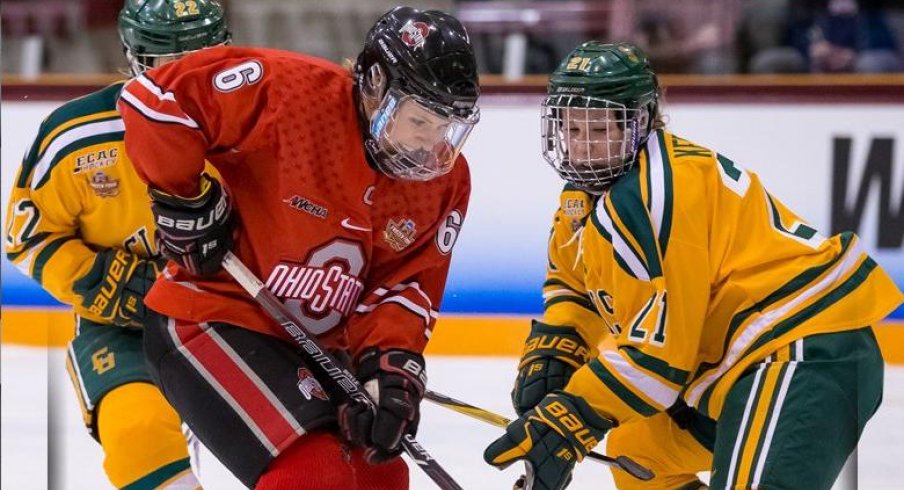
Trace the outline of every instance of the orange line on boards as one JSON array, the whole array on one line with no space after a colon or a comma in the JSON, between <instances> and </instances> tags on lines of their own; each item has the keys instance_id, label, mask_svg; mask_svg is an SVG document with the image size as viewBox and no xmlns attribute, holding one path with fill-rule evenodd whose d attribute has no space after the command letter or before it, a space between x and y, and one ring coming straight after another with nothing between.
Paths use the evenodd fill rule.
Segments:
<instances>
[{"instance_id":1,"label":"orange line on boards","mask_svg":"<svg viewBox=\"0 0 904 490\"><path fill-rule=\"evenodd\" d=\"M12 344L39 347L65 347L74 335L74 315L69 309L42 309L10 308L4 307L0 313L0 342L6 345Z\"/></svg>"},{"instance_id":2,"label":"orange line on boards","mask_svg":"<svg viewBox=\"0 0 904 490\"><path fill-rule=\"evenodd\" d=\"M519 356L530 325L530 316L454 315L444 315L439 319L426 351L427 355ZM70 311L63 309L34 309L4 308L0 314L0 342L7 345L64 347L74 335L74 317ZM886 362L894 364L904 364L904 321L888 321L876 327L876 334Z\"/></svg>"}]
</instances>

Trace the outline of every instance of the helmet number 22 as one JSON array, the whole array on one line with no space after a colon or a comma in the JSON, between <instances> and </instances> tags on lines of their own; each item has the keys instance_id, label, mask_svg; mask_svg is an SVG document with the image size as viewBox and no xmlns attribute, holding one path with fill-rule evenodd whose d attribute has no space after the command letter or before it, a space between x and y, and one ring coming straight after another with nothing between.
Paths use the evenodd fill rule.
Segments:
<instances>
[{"instance_id":1,"label":"helmet number 22","mask_svg":"<svg viewBox=\"0 0 904 490\"><path fill-rule=\"evenodd\" d=\"M231 92L236 90L245 85L252 85L260 81L263 76L263 67L259 61L251 60L221 71L214 76L213 83L218 90L224 92Z\"/></svg>"},{"instance_id":2,"label":"helmet number 22","mask_svg":"<svg viewBox=\"0 0 904 490\"><path fill-rule=\"evenodd\" d=\"M178 1L174 2L173 6L177 17L181 18L190 15L200 15L200 13L196 1L192 0L187 0L185 1Z\"/></svg>"}]
</instances>

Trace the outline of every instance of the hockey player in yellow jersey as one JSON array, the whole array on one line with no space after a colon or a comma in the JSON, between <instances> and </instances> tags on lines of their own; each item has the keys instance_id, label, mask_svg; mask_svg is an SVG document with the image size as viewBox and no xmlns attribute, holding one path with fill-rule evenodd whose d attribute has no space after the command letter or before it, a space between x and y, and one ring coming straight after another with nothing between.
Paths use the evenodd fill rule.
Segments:
<instances>
[{"instance_id":1,"label":"hockey player in yellow jersey","mask_svg":"<svg viewBox=\"0 0 904 490\"><path fill-rule=\"evenodd\" d=\"M87 428L104 449L104 471L114 487L132 489L196 489L201 485L192 471L180 419L151 381L142 350L142 327L149 313L141 300L163 266L154 243L154 228L147 190L125 153L124 127L116 108L122 82L62 105L44 120L35 140L25 156L14 183L8 207L6 254L17 268L37 281L57 299L72 306L76 315L76 336L68 348L67 369L73 382ZM127 0L119 16L119 31L133 75L202 48L228 42L224 10L216 1Z\"/></svg>"},{"instance_id":2,"label":"hockey player in yellow jersey","mask_svg":"<svg viewBox=\"0 0 904 490\"><path fill-rule=\"evenodd\" d=\"M659 112L660 86L642 51L631 45L589 42L575 48L552 75L542 111L542 148L544 157L567 183L552 225L543 319L534 323L526 343L512 397L520 418L486 449L484 458L500 468L521 460L527 462L527 489L564 489L574 466L608 433L607 453L629 456L653 470L657 477L645 483L613 469L616 484L623 489L704 489L696 473L711 470L710 488L829 489L881 400L884 365L871 327L902 303L902 295L890 278L862 249L855 234L824 236L797 216L764 187L757 175L728 157L667 132Z\"/></svg>"}]
</instances>

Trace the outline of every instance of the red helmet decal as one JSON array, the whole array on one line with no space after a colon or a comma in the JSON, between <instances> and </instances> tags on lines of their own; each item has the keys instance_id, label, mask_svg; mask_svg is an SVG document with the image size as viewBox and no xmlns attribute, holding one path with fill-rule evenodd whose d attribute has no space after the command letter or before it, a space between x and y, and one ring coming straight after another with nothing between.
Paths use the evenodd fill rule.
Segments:
<instances>
[{"instance_id":1,"label":"red helmet decal","mask_svg":"<svg viewBox=\"0 0 904 490\"><path fill-rule=\"evenodd\" d=\"M421 47L425 41L430 32L429 26L423 22L409 22L400 29L401 38L404 43L411 48Z\"/></svg>"}]
</instances>

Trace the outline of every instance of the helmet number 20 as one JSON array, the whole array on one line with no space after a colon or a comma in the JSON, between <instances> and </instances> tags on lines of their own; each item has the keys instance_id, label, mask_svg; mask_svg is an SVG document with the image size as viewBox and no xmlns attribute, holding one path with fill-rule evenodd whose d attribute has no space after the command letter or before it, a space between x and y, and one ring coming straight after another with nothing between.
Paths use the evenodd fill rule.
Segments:
<instances>
[{"instance_id":1,"label":"helmet number 20","mask_svg":"<svg viewBox=\"0 0 904 490\"><path fill-rule=\"evenodd\" d=\"M252 85L260 81L263 76L263 67L259 61L251 60L221 71L214 76L213 83L216 89L223 92L231 92L236 90L245 85Z\"/></svg>"},{"instance_id":2,"label":"helmet number 20","mask_svg":"<svg viewBox=\"0 0 904 490\"><path fill-rule=\"evenodd\" d=\"M178 1L174 2L173 6L177 17L181 18L190 15L200 15L200 13L196 1L192 0L187 0L185 1Z\"/></svg>"}]
</instances>

